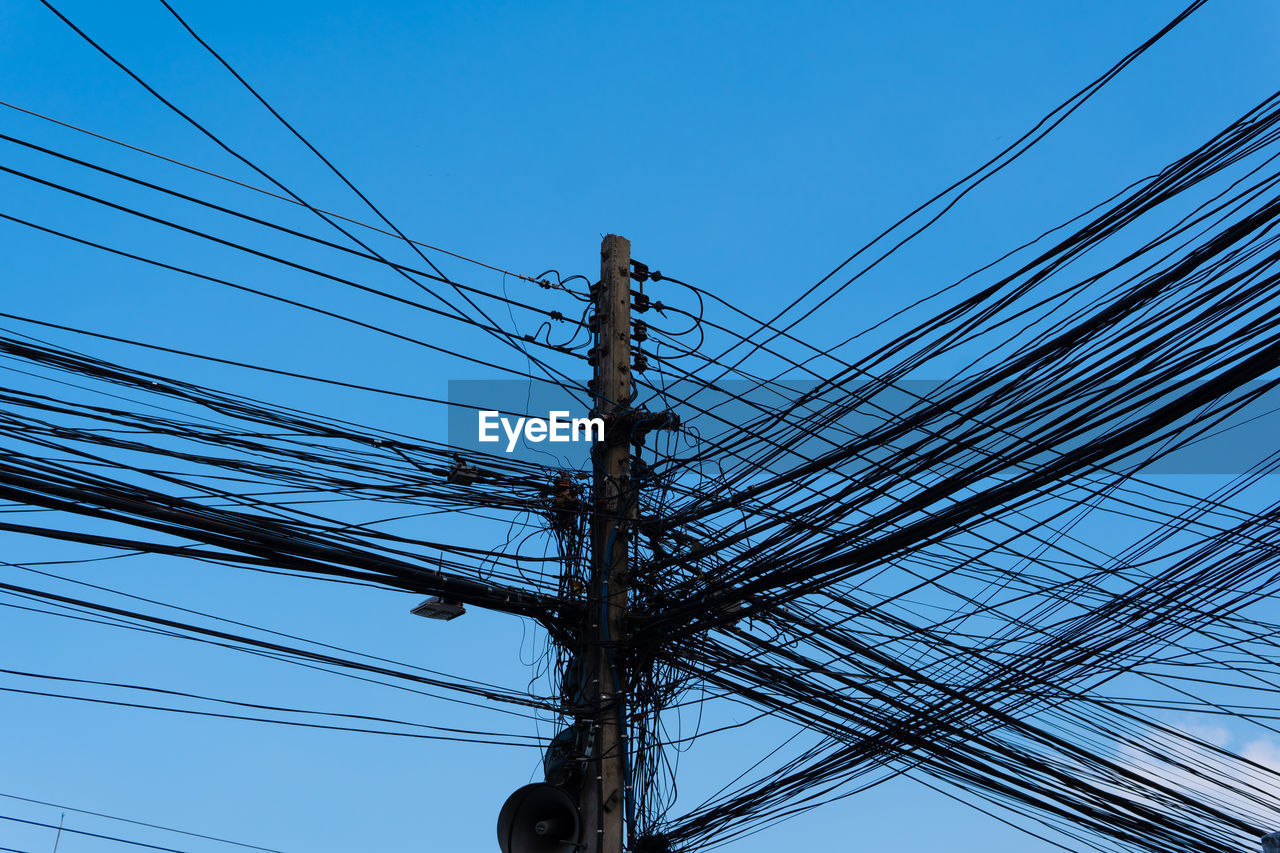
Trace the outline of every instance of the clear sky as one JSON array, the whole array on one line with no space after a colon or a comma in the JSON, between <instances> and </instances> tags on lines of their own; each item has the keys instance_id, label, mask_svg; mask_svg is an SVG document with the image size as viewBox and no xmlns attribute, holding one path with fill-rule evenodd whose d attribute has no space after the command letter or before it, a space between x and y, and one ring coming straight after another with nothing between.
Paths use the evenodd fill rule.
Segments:
<instances>
[{"instance_id":1,"label":"clear sky","mask_svg":"<svg viewBox=\"0 0 1280 853\"><path fill-rule=\"evenodd\" d=\"M1082 2L642 3L179 2L174 4L209 41L408 235L514 271L594 274L602 233L629 236L635 257L763 315L779 308L884 226L991 156L1180 11L1180 2ZM490 850L501 800L538 775L538 751L281 727L10 694L0 696L0 791L297 852ZM961 204L924 240L805 324L803 334L818 346L873 321L1101 200L1192 148L1275 89L1280 10L1269 0L1213 0L1022 159ZM2 223L4 312L200 352L439 397L451 378L497 378L483 368L147 269ZM537 646L531 630L512 617L476 612L446 625L410 617L413 597L277 579L196 563L152 557L68 567L61 575L482 680L522 687ZM547 735L547 725L289 667L217 648L10 609L0 616L1 667L465 727ZM316 205L362 217L360 205L152 0L61 0L58 7L174 102ZM246 181L251 174L161 106L35 0L3 0L0 4L0 99ZM1054 849L907 780L898 780L739 842L736 853L806 849L1034 853ZM0 182L0 211L137 248L374 319L453 351L492 355L492 342L458 327L404 315L305 279L105 215L8 176ZM163 373L442 441L446 424L438 408L373 400L104 345L91 350ZM0 130L300 224L303 216L2 108ZM731 776L744 744L710 739L681 758L681 784L691 805ZM234 849L67 812L68 827L195 851ZM0 163L105 188L105 182L5 146ZM520 281L441 260L476 285L537 300L543 294ZM51 830L0 822L0 847L51 851ZM5 561L55 560L70 551L11 535ZM0 799L0 814L56 825L61 810ZM63 835L61 853L126 849L110 841ZM471 535L467 522L431 519L422 534ZM43 588L82 595L72 583L42 579ZM118 196L164 206L139 189Z\"/></svg>"}]
</instances>

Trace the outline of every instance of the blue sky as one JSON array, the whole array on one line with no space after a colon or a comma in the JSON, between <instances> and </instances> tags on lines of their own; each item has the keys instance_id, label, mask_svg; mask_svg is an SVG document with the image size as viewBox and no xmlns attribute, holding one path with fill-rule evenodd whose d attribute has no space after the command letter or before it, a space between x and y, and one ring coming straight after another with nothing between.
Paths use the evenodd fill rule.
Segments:
<instances>
[{"instance_id":1,"label":"blue sky","mask_svg":"<svg viewBox=\"0 0 1280 853\"><path fill-rule=\"evenodd\" d=\"M1178 2L709 4L228 2L176 6L209 41L409 235L516 272L594 273L601 234L626 234L636 257L760 314L778 309L883 227L996 152L1178 13ZM0 791L295 851L489 850L501 799L537 775L538 752L272 727L13 695L0 696ZM963 202L923 239L802 326L814 344L838 340L1114 193L1197 144L1273 90L1280 11L1264 0L1212 1L1022 159ZM77 248L3 223L5 312L279 368L443 397L448 379L497 378L482 368ZM64 575L500 684L523 685L537 647L532 631L512 617L476 612L446 625L414 619L406 595L298 583L155 556L65 569ZM546 736L548 726L308 672L206 646L14 611L0 619L6 667L463 726L473 723ZM251 174L153 100L33 0L0 3L0 99L243 180ZM359 203L177 27L158 2L64 2L58 7L178 105L317 206L363 217ZM740 853L797 849L934 850L945 833L949 853L1037 853L1051 848L907 780L897 780L735 844ZM147 247L166 257L382 322L457 352L493 354L488 339L110 216L5 177L0 210L103 239ZM105 345L92 350L150 370L440 440L447 426L438 408L326 393L309 386ZM185 186L281 221L307 223L303 215L3 109L0 131ZM711 738L681 758L681 786L691 804L730 777L743 743ZM475 285L540 300L545 294L518 280L444 261ZM8 146L0 162L103 187L106 183ZM176 838L68 813L68 826L162 844ZM0 824L0 846L52 850L49 830ZM7 560L60 559L58 547L13 537ZM0 813L55 824L60 810L0 800ZM123 848L87 837L63 837L59 850L75 853ZM468 522L430 521L458 537L494 535ZM45 587L74 596L74 585L45 579ZM230 849L183 840L182 850ZM142 190L121 195L159 205Z\"/></svg>"}]
</instances>

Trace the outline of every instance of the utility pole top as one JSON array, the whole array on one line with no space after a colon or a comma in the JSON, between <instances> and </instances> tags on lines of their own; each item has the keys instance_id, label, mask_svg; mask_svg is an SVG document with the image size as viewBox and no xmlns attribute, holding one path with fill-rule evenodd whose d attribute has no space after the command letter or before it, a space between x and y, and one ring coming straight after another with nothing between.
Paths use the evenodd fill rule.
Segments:
<instances>
[{"instance_id":1,"label":"utility pole top","mask_svg":"<svg viewBox=\"0 0 1280 853\"><path fill-rule=\"evenodd\" d=\"M1261 839L1263 849L1263 853L1280 853L1280 832L1275 832L1265 836Z\"/></svg>"}]
</instances>

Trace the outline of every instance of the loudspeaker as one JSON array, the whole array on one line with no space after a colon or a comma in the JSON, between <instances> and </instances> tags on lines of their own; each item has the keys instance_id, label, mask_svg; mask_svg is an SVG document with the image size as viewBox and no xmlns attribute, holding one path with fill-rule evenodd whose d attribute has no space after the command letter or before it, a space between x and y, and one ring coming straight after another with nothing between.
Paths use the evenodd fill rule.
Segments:
<instances>
[{"instance_id":1,"label":"loudspeaker","mask_svg":"<svg viewBox=\"0 0 1280 853\"><path fill-rule=\"evenodd\" d=\"M560 787L546 783L535 783L520 788L507 799L500 812L497 824L498 841L502 853L574 853L578 845L580 825L576 801Z\"/></svg>"}]
</instances>

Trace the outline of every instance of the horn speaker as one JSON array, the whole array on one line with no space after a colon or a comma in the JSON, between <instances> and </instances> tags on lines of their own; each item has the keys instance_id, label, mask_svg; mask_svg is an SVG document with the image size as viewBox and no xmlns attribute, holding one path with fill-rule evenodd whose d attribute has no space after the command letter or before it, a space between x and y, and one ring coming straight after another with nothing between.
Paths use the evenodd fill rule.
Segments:
<instances>
[{"instance_id":1,"label":"horn speaker","mask_svg":"<svg viewBox=\"0 0 1280 853\"><path fill-rule=\"evenodd\" d=\"M507 799L500 812L497 824L498 841L502 853L574 853L578 845L580 825L576 801L560 787L546 783L535 783L520 788Z\"/></svg>"}]
</instances>

